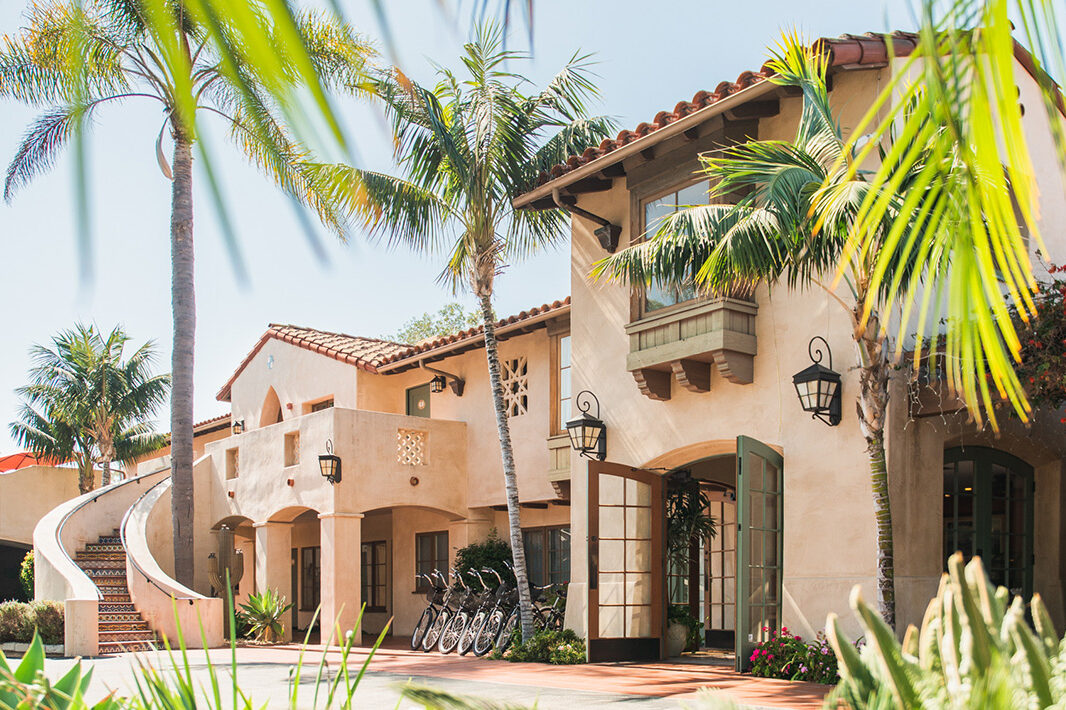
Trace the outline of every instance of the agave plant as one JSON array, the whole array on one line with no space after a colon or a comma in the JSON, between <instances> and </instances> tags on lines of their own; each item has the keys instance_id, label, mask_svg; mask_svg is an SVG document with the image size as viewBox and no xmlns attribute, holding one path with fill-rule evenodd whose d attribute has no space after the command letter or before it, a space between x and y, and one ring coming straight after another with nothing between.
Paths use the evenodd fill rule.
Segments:
<instances>
[{"instance_id":1,"label":"agave plant","mask_svg":"<svg viewBox=\"0 0 1066 710\"><path fill-rule=\"evenodd\" d=\"M910 625L901 644L879 615L864 602L857 586L850 603L865 633L866 645L860 652L842 635L836 615L829 616L826 629L839 661L841 682L826 700L826 707L837 707L841 703L856 710L888 708L1041 708L1066 706L1066 639L1059 640L1040 595L1034 595L1029 606L1035 630L1026 622L1026 608L1020 596L1012 599L1006 587L993 588L978 557L965 564L961 553L956 553L948 561L949 572L943 576L936 596L928 606L920 629Z\"/></svg>"},{"instance_id":2,"label":"agave plant","mask_svg":"<svg viewBox=\"0 0 1066 710\"><path fill-rule=\"evenodd\" d=\"M247 602L241 605L241 611L249 626L249 632L257 642L266 643L278 643L283 639L285 631L283 621L284 616L292 607L293 603L286 603L285 597L276 590L268 589L261 593L250 595Z\"/></svg>"},{"instance_id":3,"label":"agave plant","mask_svg":"<svg viewBox=\"0 0 1066 710\"><path fill-rule=\"evenodd\" d=\"M0 708L10 708L14 710L29 710L39 708L55 710L116 710L123 705L111 695L91 706L85 700L84 694L91 680L92 668L83 673L80 659L61 677L54 681L49 680L44 671L45 652L40 637L35 633L30 646L17 666L12 668L4 654L0 651Z\"/></svg>"}]
</instances>

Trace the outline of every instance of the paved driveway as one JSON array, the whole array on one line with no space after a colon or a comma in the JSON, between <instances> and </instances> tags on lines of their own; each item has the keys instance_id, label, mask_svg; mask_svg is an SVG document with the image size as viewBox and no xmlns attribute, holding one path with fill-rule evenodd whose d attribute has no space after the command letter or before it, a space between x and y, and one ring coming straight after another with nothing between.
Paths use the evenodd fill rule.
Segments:
<instances>
[{"instance_id":1,"label":"paved driveway","mask_svg":"<svg viewBox=\"0 0 1066 710\"><path fill-rule=\"evenodd\" d=\"M356 708L397 708L399 687L408 682L471 697L477 697L527 708L576 710L583 707L700 708L697 691L710 687L738 702L757 707L820 708L825 686L750 678L718 665L683 663L629 664L595 664L561 667L419 653L392 648L377 651L355 695ZM289 707L290 673L299 658L299 649L290 645L276 648L237 648L237 674L240 686L259 705L280 709ZM95 667L90 699L95 700L110 691L133 694L133 670L142 662L165 668L170 666L163 654L126 654L85 661ZM313 708L314 680L323 649L319 647L307 651L298 698L298 708ZM194 675L206 686L208 682L207 653L191 650L190 660ZM226 649L210 650L210 661L226 679L229 675L230 652ZM367 657L366 649L356 649L349 658L350 673L355 673ZM329 675L336 674L341 659L338 650L325 653ZM52 676L73 662L65 658L48 661ZM405 701L398 708L421 707Z\"/></svg>"}]
</instances>

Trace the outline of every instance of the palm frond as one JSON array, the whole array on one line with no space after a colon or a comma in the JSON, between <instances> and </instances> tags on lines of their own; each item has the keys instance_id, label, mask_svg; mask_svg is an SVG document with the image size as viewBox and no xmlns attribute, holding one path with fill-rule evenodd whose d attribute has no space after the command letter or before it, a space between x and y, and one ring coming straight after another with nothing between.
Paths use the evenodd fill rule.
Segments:
<instances>
[{"instance_id":1,"label":"palm frond","mask_svg":"<svg viewBox=\"0 0 1066 710\"><path fill-rule=\"evenodd\" d=\"M60 152L73 138L78 131L84 130L91 119L92 113L100 102L95 101L84 104L63 106L48 110L34 121L27 130L6 173L4 192L4 199L10 202L17 190L31 182L33 178L51 168Z\"/></svg>"}]
</instances>

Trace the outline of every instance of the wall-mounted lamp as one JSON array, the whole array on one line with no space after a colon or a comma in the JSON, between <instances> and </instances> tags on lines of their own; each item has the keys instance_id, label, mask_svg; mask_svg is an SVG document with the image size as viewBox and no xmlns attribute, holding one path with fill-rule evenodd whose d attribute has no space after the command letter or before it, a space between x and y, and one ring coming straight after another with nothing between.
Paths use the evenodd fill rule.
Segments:
<instances>
[{"instance_id":1,"label":"wall-mounted lamp","mask_svg":"<svg viewBox=\"0 0 1066 710\"><path fill-rule=\"evenodd\" d=\"M326 454L319 455L320 470L322 477L334 484L341 482L341 461L340 457L334 454L332 439L327 439L326 446Z\"/></svg>"},{"instance_id":2,"label":"wall-mounted lamp","mask_svg":"<svg viewBox=\"0 0 1066 710\"><path fill-rule=\"evenodd\" d=\"M243 419L232 422L232 432L235 436L243 433L245 426L244 420Z\"/></svg>"},{"instance_id":3,"label":"wall-mounted lamp","mask_svg":"<svg viewBox=\"0 0 1066 710\"><path fill-rule=\"evenodd\" d=\"M450 387L453 393L458 397L462 397L465 387L465 380L455 375L426 365L421 362L419 364L420 368L435 375L430 382L430 391L433 393L439 393L443 392L446 386Z\"/></svg>"},{"instance_id":4,"label":"wall-mounted lamp","mask_svg":"<svg viewBox=\"0 0 1066 710\"><path fill-rule=\"evenodd\" d=\"M808 352L813 364L793 376L793 382L802 405L803 410L812 413L812 418L817 418L831 426L837 426L841 420L841 375L832 369L832 358L831 351L826 340L816 335L809 343ZM825 347L825 353L819 348L815 348L815 342L819 339ZM821 365L822 356L827 356L829 367Z\"/></svg>"},{"instance_id":5,"label":"wall-mounted lamp","mask_svg":"<svg viewBox=\"0 0 1066 710\"><path fill-rule=\"evenodd\" d=\"M600 410L598 399L591 391L585 390L576 395L575 401L581 413L566 423L566 428L573 448L587 458L602 461L606 459L606 424L599 418ZM596 414L592 415L588 412L594 402L596 407Z\"/></svg>"}]
</instances>

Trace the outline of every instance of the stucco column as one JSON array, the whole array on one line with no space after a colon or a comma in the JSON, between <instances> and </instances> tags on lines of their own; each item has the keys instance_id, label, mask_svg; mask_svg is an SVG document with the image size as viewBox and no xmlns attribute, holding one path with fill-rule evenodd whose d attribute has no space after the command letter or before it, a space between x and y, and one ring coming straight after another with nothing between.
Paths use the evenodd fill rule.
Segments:
<instances>
[{"instance_id":1,"label":"stucco column","mask_svg":"<svg viewBox=\"0 0 1066 710\"><path fill-rule=\"evenodd\" d=\"M361 632L353 628L359 616L362 604L361 591L361 531L363 515L358 513L333 512L320 514L321 577L321 639L324 644L337 624L341 634L356 631L355 643L361 642ZM343 643L343 638L334 638L334 644Z\"/></svg>"},{"instance_id":2,"label":"stucco column","mask_svg":"<svg viewBox=\"0 0 1066 710\"><path fill-rule=\"evenodd\" d=\"M291 587L291 540L292 524L288 522L279 522L268 521L254 523L255 537L255 583L257 592L262 593L268 589L274 589L283 594L287 602L296 602L294 591ZM285 627L285 641L290 640L292 631L286 622Z\"/></svg>"}]
</instances>

